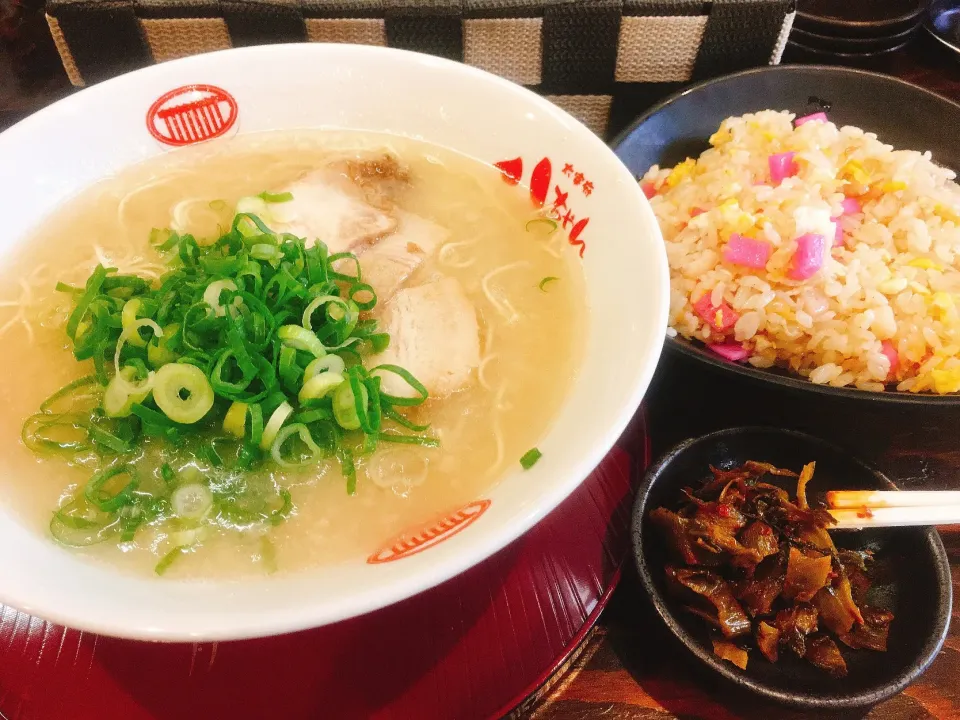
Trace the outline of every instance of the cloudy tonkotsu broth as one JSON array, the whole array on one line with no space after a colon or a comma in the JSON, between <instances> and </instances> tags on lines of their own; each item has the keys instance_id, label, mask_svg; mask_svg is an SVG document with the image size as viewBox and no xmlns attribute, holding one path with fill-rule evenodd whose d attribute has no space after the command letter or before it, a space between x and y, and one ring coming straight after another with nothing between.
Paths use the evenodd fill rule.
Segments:
<instances>
[{"instance_id":1,"label":"cloudy tonkotsu broth","mask_svg":"<svg viewBox=\"0 0 960 720\"><path fill-rule=\"evenodd\" d=\"M168 570L171 577L237 577L289 571L369 555L396 535L481 496L542 437L570 387L578 365L584 326L582 274L575 252L557 232L550 237L524 229L534 216L527 193L503 183L495 169L441 148L395 137L350 133L305 132L240 138L223 144L177 151L89 188L54 214L8 260L0 285L0 370L5 380L0 388L3 502L26 524L47 534L52 511L88 480L101 461L82 455L69 464L63 457L38 457L20 442L21 425L53 391L91 371L90 361L75 361L64 329L73 298L53 290L58 280L81 286L98 262L153 279L165 271L164 259L147 244L151 229L170 227L204 238L217 238L239 198L285 187L308 171L340 157L366 157L387 148L409 172L409 183L396 197L397 212L413 213L442 227L448 233L441 244L403 285L410 289L446 277L459 282L476 313L479 329L479 367L471 371L465 388L420 407L410 416L428 423L441 448L382 443L375 454L358 461L357 494L349 497L338 464L332 460L304 470L285 470L268 464L255 471L290 489L295 511L277 527L239 532L211 528ZM147 575L178 540L154 528L142 527L132 542L107 541L84 548L67 550ZM538 285L547 276L559 278L541 289ZM265 561L264 532L271 538Z\"/></svg>"}]
</instances>

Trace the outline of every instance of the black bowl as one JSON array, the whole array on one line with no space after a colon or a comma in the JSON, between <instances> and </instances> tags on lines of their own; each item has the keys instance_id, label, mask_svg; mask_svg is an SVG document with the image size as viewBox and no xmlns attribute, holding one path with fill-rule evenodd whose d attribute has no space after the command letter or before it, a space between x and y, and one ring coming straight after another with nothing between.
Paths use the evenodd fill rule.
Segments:
<instances>
[{"instance_id":1,"label":"black bowl","mask_svg":"<svg viewBox=\"0 0 960 720\"><path fill-rule=\"evenodd\" d=\"M932 0L924 20L924 28L943 45L956 54L960 54L960 7L955 0Z\"/></svg>"},{"instance_id":2,"label":"black bowl","mask_svg":"<svg viewBox=\"0 0 960 720\"><path fill-rule=\"evenodd\" d=\"M633 538L635 558L641 580L659 615L682 644L706 665L736 685L778 702L809 709L832 710L870 705L899 693L928 667L945 640L951 615L952 589L949 561L939 536L934 528L897 528L832 532L838 548L872 549L890 581L879 581L871 591L879 593L874 602L894 612L886 653L840 647L850 672L846 678L835 679L789 652L782 652L778 663L773 665L752 651L746 671L714 656L705 622L683 611L666 593L664 575L667 556L657 528L647 519L650 511L660 506L677 507L682 489L709 475L708 465L729 469L752 459L799 471L806 462L817 461L816 473L807 490L811 500L829 489L896 489L884 475L840 449L808 435L770 428L737 428L714 433L681 443L649 469L640 487L633 513ZM796 481L785 477L783 487L793 493Z\"/></svg>"},{"instance_id":3,"label":"black bowl","mask_svg":"<svg viewBox=\"0 0 960 720\"><path fill-rule=\"evenodd\" d=\"M639 179L653 164L672 165L699 154L709 147L707 139L726 117L767 109L786 109L802 115L826 109L833 122L857 126L878 134L881 140L902 149L931 150L936 163L960 170L960 132L943 132L943 128L960 128L960 105L902 80L875 73L833 66L784 65L752 69L695 85L654 106L615 139L612 146L620 159ZM960 395L924 395L891 391L880 393L818 385L792 375L727 362L700 345L679 338L667 338L666 349L683 355L713 368L770 383L782 388L878 402L960 405Z\"/></svg>"},{"instance_id":4,"label":"black bowl","mask_svg":"<svg viewBox=\"0 0 960 720\"><path fill-rule=\"evenodd\" d=\"M846 38L819 34L794 27L789 36L790 40L812 49L835 53L863 53L883 51L901 47L915 36L919 28L915 27L893 34L875 37L858 37Z\"/></svg>"},{"instance_id":5,"label":"black bowl","mask_svg":"<svg viewBox=\"0 0 960 720\"><path fill-rule=\"evenodd\" d=\"M875 37L894 33L918 26L928 0L887 0L883 2L876 0L799 0L794 25L803 29L822 34L843 37Z\"/></svg>"},{"instance_id":6,"label":"black bowl","mask_svg":"<svg viewBox=\"0 0 960 720\"><path fill-rule=\"evenodd\" d=\"M890 58L913 42L915 35L911 32L910 36L905 40L900 41L897 45L881 49L865 51L855 50L845 51L816 48L805 44L791 35L785 47L784 58L790 62L798 62L806 64L828 64L835 63L862 69L879 70L886 70Z\"/></svg>"}]
</instances>

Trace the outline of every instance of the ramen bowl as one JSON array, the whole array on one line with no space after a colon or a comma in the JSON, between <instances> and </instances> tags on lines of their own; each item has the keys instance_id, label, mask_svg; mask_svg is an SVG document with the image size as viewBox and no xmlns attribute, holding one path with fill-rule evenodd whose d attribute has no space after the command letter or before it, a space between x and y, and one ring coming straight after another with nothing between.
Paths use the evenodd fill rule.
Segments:
<instances>
[{"instance_id":1,"label":"ramen bowl","mask_svg":"<svg viewBox=\"0 0 960 720\"><path fill-rule=\"evenodd\" d=\"M0 570L0 601L39 617L84 630L121 637L173 641L234 639L283 633L335 622L395 603L457 575L511 542L550 512L585 479L617 439L642 400L663 347L668 305L668 269L658 224L632 176L602 141L572 117L530 91L465 65L410 52L355 46L298 44L228 50L156 65L91 87L46 108L0 135L0 205L5 222L0 259L5 265L30 232L63 203L90 185L136 164L201 143L216 147L257 132L328 128L388 133L442 146L500 169L502 181L556 218L563 245L583 268L582 302L586 313L583 360L556 415L536 445L543 457L526 470L518 457L486 492L394 537L384 537L380 548L337 563L299 572L237 580L141 576L82 558L30 524L14 502L0 508L0 543L9 550Z\"/></svg>"}]
</instances>

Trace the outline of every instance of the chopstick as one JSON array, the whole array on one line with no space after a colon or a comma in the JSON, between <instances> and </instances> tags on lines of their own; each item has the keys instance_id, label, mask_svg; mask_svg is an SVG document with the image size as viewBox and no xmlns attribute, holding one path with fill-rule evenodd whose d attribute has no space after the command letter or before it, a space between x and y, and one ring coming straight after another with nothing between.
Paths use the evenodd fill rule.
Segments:
<instances>
[{"instance_id":1,"label":"chopstick","mask_svg":"<svg viewBox=\"0 0 960 720\"><path fill-rule=\"evenodd\" d=\"M960 524L960 506L948 506L906 507L891 507L848 509L832 509L828 511L838 523L828 529L860 529L878 527L922 526Z\"/></svg>"},{"instance_id":2,"label":"chopstick","mask_svg":"<svg viewBox=\"0 0 960 720\"><path fill-rule=\"evenodd\" d=\"M960 491L832 491L827 493L828 511L838 523L830 529L859 529L875 527L895 527L960 524Z\"/></svg>"},{"instance_id":3,"label":"chopstick","mask_svg":"<svg viewBox=\"0 0 960 720\"><path fill-rule=\"evenodd\" d=\"M826 494L828 507L839 509L879 508L888 507L928 507L948 505L960 505L960 491L831 491Z\"/></svg>"}]
</instances>

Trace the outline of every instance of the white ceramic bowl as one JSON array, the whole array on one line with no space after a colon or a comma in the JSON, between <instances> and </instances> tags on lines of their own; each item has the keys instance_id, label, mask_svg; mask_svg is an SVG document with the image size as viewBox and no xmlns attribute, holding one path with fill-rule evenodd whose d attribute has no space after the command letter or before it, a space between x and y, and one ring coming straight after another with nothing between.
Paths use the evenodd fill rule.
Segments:
<instances>
[{"instance_id":1,"label":"white ceramic bowl","mask_svg":"<svg viewBox=\"0 0 960 720\"><path fill-rule=\"evenodd\" d=\"M489 163L505 162L508 173L522 168L521 184L548 189L547 203L553 202L555 185L570 193L567 204L581 226L589 326L583 368L559 415L538 445L544 457L531 471L513 470L485 496L451 516L450 522L425 529L416 550L386 547L378 556L299 575L246 582L195 582L136 578L82 561L49 539L20 524L12 511L0 510L0 546L7 549L0 567L0 601L40 617L80 629L122 637L168 640L213 640L269 635L331 623L392 604L463 572L509 543L544 517L582 482L617 439L639 405L659 359L666 327L669 279L664 246L654 217L634 178L600 139L569 115L533 93L493 75L454 62L402 51L347 45L296 44L228 50L161 64L96 85L46 108L0 135L0 212L5 230L0 237L0 260L60 203L97 180L170 149L170 136L188 137L191 129L170 131L155 111L194 99L215 98L224 124L208 115L208 130L223 134L207 142L229 142L232 134L285 129L334 127L389 132L444 145ZM588 196L562 170L569 163L594 182ZM156 104L164 95L193 83L224 89L186 92Z\"/></svg>"}]
</instances>

